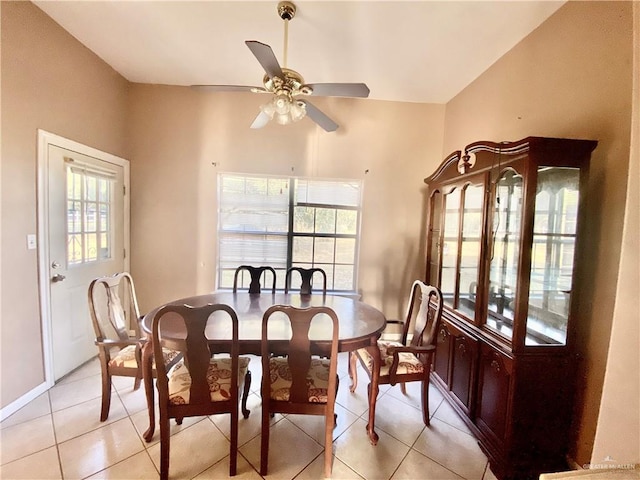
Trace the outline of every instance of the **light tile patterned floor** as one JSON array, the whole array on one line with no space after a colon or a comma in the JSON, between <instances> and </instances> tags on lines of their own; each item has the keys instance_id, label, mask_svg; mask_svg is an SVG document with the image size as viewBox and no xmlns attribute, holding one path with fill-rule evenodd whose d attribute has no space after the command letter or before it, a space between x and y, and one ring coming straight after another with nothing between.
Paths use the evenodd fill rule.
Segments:
<instances>
[{"instance_id":1,"label":"light tile patterned floor","mask_svg":"<svg viewBox=\"0 0 640 480\"><path fill-rule=\"evenodd\" d=\"M107 422L99 423L100 395L100 377L98 361L94 359L60 381L52 388L0 424L0 479L154 479L158 477L159 459L159 429L151 442L146 444L141 436L146 427L147 415L143 388L133 392L131 378L115 378L110 414ZM352 394L348 391L347 356L341 353L339 367L341 378L337 403L338 423L334 431L334 458L332 479L442 479L495 480L476 441L438 391L432 387L430 393L431 427L422 424L418 384L409 385L406 397L397 387L382 386L378 399L376 428L380 438L377 446L370 446L365 430L368 407L366 397L367 376L360 370L358 389ZM185 419L181 427L172 422L170 477L174 479L213 479L228 478L228 415ZM323 477L323 417L295 415L276 415L272 426L268 479L318 479ZM251 367L254 380L249 405L252 412L249 419L240 418L239 437L238 479L259 479L260 437L260 407L259 386L261 373L259 358L252 356Z\"/></svg>"}]
</instances>

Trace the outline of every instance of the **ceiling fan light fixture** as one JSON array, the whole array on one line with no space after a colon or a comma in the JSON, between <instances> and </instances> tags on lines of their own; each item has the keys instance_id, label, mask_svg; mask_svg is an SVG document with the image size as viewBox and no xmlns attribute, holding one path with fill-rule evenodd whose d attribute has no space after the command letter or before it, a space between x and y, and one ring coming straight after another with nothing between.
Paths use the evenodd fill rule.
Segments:
<instances>
[{"instance_id":1,"label":"ceiling fan light fixture","mask_svg":"<svg viewBox=\"0 0 640 480\"><path fill-rule=\"evenodd\" d=\"M266 103L260 106L261 111L271 119L276 121L280 125L288 125L299 121L306 116L306 109L304 103L293 99L284 93L276 96Z\"/></svg>"},{"instance_id":2,"label":"ceiling fan light fixture","mask_svg":"<svg viewBox=\"0 0 640 480\"><path fill-rule=\"evenodd\" d=\"M281 125L288 125L299 121L306 116L327 132L334 132L339 126L312 103L303 98L309 96L348 97L367 98L370 92L365 83L324 83L306 84L303 78L297 71L287 68L288 40L288 24L296 15L296 6L290 1L281 1L278 5L278 14L284 24L284 36L283 63L282 67L270 46L255 40L246 40L245 43L264 70L263 87L258 87L234 85L197 85L215 91L249 91L255 93L265 93L273 95L271 100L260 106L260 112L249 128L256 129L263 128L268 122L272 120Z\"/></svg>"}]
</instances>

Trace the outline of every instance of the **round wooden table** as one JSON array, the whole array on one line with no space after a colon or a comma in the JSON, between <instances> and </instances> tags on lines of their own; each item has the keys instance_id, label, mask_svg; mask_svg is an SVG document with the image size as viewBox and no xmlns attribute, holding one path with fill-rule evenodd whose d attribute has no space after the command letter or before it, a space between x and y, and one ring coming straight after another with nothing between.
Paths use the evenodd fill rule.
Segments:
<instances>
[{"instance_id":1,"label":"round wooden table","mask_svg":"<svg viewBox=\"0 0 640 480\"><path fill-rule=\"evenodd\" d=\"M363 302L347 297L320 294L304 295L293 293L273 293L250 294L243 292L219 292L178 299L167 304L180 305L203 306L207 304L225 304L234 308L239 320L239 345L241 354L249 354L260 355L262 320L263 314L270 306L280 304L302 308L320 306L325 306L335 310L339 320L339 351L353 351L359 348L373 347L374 361L380 362L379 352L376 343L385 326L386 320L384 315L377 309ZM143 348L143 376L149 416L149 427L144 434L145 441L150 442L153 436L155 427L155 416L152 365L153 350L152 341L147 341ZM311 340L319 352L324 346L330 344L331 334L322 328L310 331ZM184 339L185 333L183 329L168 330L163 327L162 334L164 340L173 338L177 348ZM206 334L212 343L228 341L232 338L230 332L206 330ZM270 338L276 341L290 340L285 336L289 330L283 326L282 330L270 322ZM150 336L153 317L162 305L146 314L142 321L142 329ZM371 413L375 410L375 401L369 400ZM372 428L368 429L370 438L377 437ZM277 331L283 331L283 338L277 339ZM271 333L274 326L275 337ZM274 317L273 322L279 321ZM369 425L374 425L372 420Z\"/></svg>"}]
</instances>

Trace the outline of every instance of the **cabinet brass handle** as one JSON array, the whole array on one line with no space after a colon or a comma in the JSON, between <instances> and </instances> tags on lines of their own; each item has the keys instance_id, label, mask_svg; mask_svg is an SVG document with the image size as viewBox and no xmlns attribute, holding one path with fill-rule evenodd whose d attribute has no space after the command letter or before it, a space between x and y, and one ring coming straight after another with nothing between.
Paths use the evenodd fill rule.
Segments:
<instances>
[{"instance_id":1,"label":"cabinet brass handle","mask_svg":"<svg viewBox=\"0 0 640 480\"><path fill-rule=\"evenodd\" d=\"M496 372L500 372L500 363L496 360L492 360L491 365L491 366Z\"/></svg>"},{"instance_id":2,"label":"cabinet brass handle","mask_svg":"<svg viewBox=\"0 0 640 480\"><path fill-rule=\"evenodd\" d=\"M464 356L466 353L466 348L464 344L460 344L458 347L458 349L460 353L461 356Z\"/></svg>"},{"instance_id":3,"label":"cabinet brass handle","mask_svg":"<svg viewBox=\"0 0 640 480\"><path fill-rule=\"evenodd\" d=\"M439 332L438 339L438 343L444 343L446 340L448 335L445 329L441 329Z\"/></svg>"}]
</instances>

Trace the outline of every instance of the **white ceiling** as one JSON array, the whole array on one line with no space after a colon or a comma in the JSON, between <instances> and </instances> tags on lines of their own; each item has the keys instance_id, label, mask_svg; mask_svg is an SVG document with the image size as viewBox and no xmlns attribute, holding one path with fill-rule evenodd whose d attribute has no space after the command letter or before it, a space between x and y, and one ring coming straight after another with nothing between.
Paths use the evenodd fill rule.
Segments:
<instances>
[{"instance_id":1,"label":"white ceiling","mask_svg":"<svg viewBox=\"0 0 640 480\"><path fill-rule=\"evenodd\" d=\"M300 72L308 83L337 82L365 82L371 90L370 99L432 103L446 103L558 9L565 1L529 1L317 1L297 0L297 14L289 26L288 67ZM277 1L51 1L33 2L80 41L131 82L178 85L208 84L261 85L264 71L243 41L256 40L269 44L283 67L284 25L277 13Z\"/></svg>"}]
</instances>

